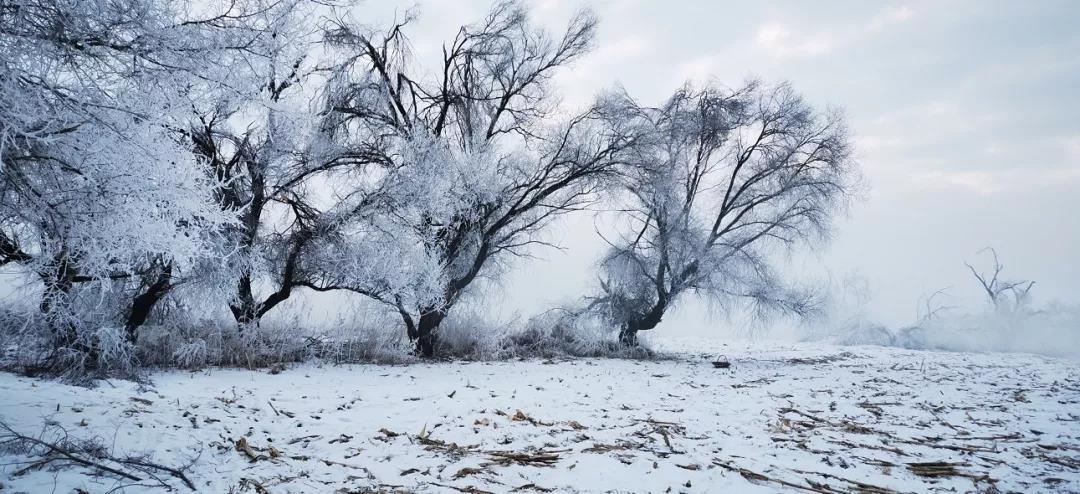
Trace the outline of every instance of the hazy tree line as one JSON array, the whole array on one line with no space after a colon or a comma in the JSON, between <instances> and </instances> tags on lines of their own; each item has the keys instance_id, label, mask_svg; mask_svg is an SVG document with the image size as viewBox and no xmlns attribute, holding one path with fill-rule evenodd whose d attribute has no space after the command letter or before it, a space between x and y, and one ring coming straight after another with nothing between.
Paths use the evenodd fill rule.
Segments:
<instances>
[{"instance_id":1,"label":"hazy tree line","mask_svg":"<svg viewBox=\"0 0 1080 494\"><path fill-rule=\"evenodd\" d=\"M379 29L351 19L363 16L363 6L338 6L307 0L231 0L227 3L174 0L0 0L0 265L35 282L19 295L38 299L20 321L39 336L50 363L92 365L109 346L137 342L142 329L201 307L210 312L226 307L239 334L258 332L260 319L300 290L344 291L362 295L399 315L402 329L424 357L434 355L439 326L479 279L499 277L520 257L546 245L545 228L563 215L600 207L616 219L597 275L598 287L574 313L602 320L626 344L635 344L637 332L654 328L681 297L694 292L724 304L749 299L759 308L804 313L814 307L811 296L781 281L769 259L790 246L827 235L831 216L845 204L858 173L841 115L816 111L785 84L687 85L656 106L642 104L620 89L608 90L575 114L561 108L552 77L587 54L594 44L598 19L583 10L555 34L537 28L519 2L498 2L483 19L460 29L435 60L416 60L408 43L409 17ZM101 328L111 328L114 341L106 342Z\"/></svg>"}]
</instances>

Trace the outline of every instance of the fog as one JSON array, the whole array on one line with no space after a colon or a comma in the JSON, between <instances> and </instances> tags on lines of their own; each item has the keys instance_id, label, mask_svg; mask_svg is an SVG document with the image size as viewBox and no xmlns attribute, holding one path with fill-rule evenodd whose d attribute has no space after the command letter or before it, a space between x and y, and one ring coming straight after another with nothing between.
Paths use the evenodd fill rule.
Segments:
<instances>
[{"instance_id":1,"label":"fog","mask_svg":"<svg viewBox=\"0 0 1080 494\"><path fill-rule=\"evenodd\" d=\"M1080 107L1079 33L1073 28L1079 10L1075 3L940 2L836 3L824 6L795 2L745 3L681 2L678 9L656 2L626 0L590 1L534 1L534 15L555 27L582 5L595 9L602 20L596 52L558 78L566 105L580 105L602 88L620 84L644 101L657 101L687 79L714 78L732 87L749 77L791 81L813 104L843 107L851 123L867 186L864 195L837 224L832 240L818 251L792 254L787 269L795 278L809 280L863 279L868 290L865 317L889 326L911 325L917 320L920 298L946 287L950 304L973 314L985 309L978 287L962 262L978 260L977 251L991 245L998 250L1010 276L1038 281L1032 292L1034 304L1075 303L1080 282L1080 223L1074 217L1080 205L1080 124L1063 109ZM519 263L482 301L501 320L527 316L581 295L595 282L594 263L603 244L593 229L604 220L584 213L553 228L549 236L565 249L535 252L539 259ZM723 314L698 301L689 301L664 320L657 334L728 337L759 336L801 337L786 321L752 325L740 315ZM412 44L418 57L437 57L440 40L450 37L458 24L481 16L488 2L424 1L415 4L419 17ZM369 15L374 23L401 15L411 4L389 3L359 7L356 16Z\"/></svg>"},{"instance_id":2,"label":"fog","mask_svg":"<svg viewBox=\"0 0 1080 494\"><path fill-rule=\"evenodd\" d=\"M801 339L843 333L853 320L894 330L920 324L924 298L938 290L957 328L987 323L987 304L964 262L980 262L979 250L993 246L1001 256L1008 277L1035 281L1030 308L1075 315L1080 285L1080 221L1080 123L1067 110L1080 107L1080 33L1074 28L1080 9L1075 2L1042 2L1032 5L1010 2L837 2L825 6L794 2L728 4L708 1L681 1L678 7L644 0L540 0L530 3L535 20L555 30L578 8L592 8L601 20L595 51L557 76L554 93L562 95L562 111L568 114L587 105L599 91L621 86L643 103L657 103L685 81L717 81L733 87L750 78L790 82L813 106L842 108L852 129L864 184L859 198L836 221L830 240L820 245L779 254L787 279L824 288L825 310L815 321L758 320L737 309L716 307L692 296L682 301L650 336ZM501 325L519 325L532 316L595 292L597 260L605 245L597 232L609 227L601 203L595 209L564 216L544 236L560 248L533 249L531 257L503 267L503 277L479 284L467 300L468 310ZM352 18L377 27L416 13L410 34L410 50L421 64L439 60L441 47L461 26L484 16L490 1L425 0L417 2L365 2L352 9ZM333 323L365 302L355 295L303 293L295 296L279 319L305 318L313 324ZM1060 337L1076 348L1077 320L1043 314L1020 325L1051 319L1054 330L1025 329L1027 349L1051 348ZM8 299L24 297L27 281L9 280L1 285ZM852 285L859 286L858 303L841 302ZM943 346L964 347L951 335ZM1016 349L1011 342L991 347Z\"/></svg>"},{"instance_id":3,"label":"fog","mask_svg":"<svg viewBox=\"0 0 1080 494\"><path fill-rule=\"evenodd\" d=\"M1080 415L1080 119L1080 1L947 0L718 2L714 0L17 0L0 6L0 395L0 492L168 491L257 492L735 492L776 490L826 492L1080 492Z\"/></svg>"}]
</instances>

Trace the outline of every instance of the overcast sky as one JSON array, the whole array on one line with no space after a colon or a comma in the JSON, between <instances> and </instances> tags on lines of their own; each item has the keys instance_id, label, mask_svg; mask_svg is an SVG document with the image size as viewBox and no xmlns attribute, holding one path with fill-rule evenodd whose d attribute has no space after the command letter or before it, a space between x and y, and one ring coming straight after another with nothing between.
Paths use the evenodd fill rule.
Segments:
<instances>
[{"instance_id":1,"label":"overcast sky","mask_svg":"<svg viewBox=\"0 0 1080 494\"><path fill-rule=\"evenodd\" d=\"M913 322L919 297L947 286L955 304L974 306L978 292L962 262L984 260L975 253L986 245L998 248L1009 276L1036 280L1035 300L1080 303L1080 91L1080 1L758 2L615 0L540 0L532 2L534 19L556 29L577 9L591 7L602 20L595 52L557 77L566 107L586 104L598 91L619 83L642 102L658 102L686 80L713 78L732 87L753 76L772 81L789 80L813 105L845 108L869 190L837 226L834 239L819 252L794 263L789 270L803 277L864 278L871 289L870 315L892 325ZM592 218L585 215L558 227L550 234L567 250L543 252L544 260L518 266L495 294L502 314L520 311L524 316L583 293L594 280L592 266L601 245L593 232ZM355 18L379 25L413 7L421 14L411 33L416 57L438 63L440 46L461 24L480 19L491 3L487 0L428 0L417 2L370 2L356 7ZM712 326L738 324L706 320L694 303L667 320L661 330L674 333L712 331Z\"/></svg>"}]
</instances>

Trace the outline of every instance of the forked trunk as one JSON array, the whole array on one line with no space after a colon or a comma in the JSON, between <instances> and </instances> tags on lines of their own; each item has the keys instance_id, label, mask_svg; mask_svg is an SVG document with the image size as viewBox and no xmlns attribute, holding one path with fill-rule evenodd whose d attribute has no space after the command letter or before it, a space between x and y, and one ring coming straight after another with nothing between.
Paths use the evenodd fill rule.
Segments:
<instances>
[{"instance_id":1,"label":"forked trunk","mask_svg":"<svg viewBox=\"0 0 1080 494\"><path fill-rule=\"evenodd\" d=\"M417 344L416 351L421 357L430 358L434 357L437 332L439 326L446 316L446 309L434 309L422 313L416 326Z\"/></svg>"},{"instance_id":2,"label":"forked trunk","mask_svg":"<svg viewBox=\"0 0 1080 494\"><path fill-rule=\"evenodd\" d=\"M640 317L633 318L625 322L620 329L619 338L620 343L629 346L638 346L638 341L637 332L654 329L661 321L666 310L667 304L663 302L657 302L650 310L649 312Z\"/></svg>"},{"instance_id":3,"label":"forked trunk","mask_svg":"<svg viewBox=\"0 0 1080 494\"><path fill-rule=\"evenodd\" d=\"M258 326L259 318L259 308L253 297L252 282L250 275L242 275L239 281L237 289L236 300L234 304L230 305L231 310L237 323L238 330L241 334L249 326Z\"/></svg>"},{"instance_id":4,"label":"forked trunk","mask_svg":"<svg viewBox=\"0 0 1080 494\"><path fill-rule=\"evenodd\" d=\"M138 336L138 330L147 320L154 306L167 294L171 287L171 276L172 270L171 265L166 265L159 273L155 281L151 284L141 293L134 298L125 325L126 335L130 343L135 343Z\"/></svg>"}]
</instances>

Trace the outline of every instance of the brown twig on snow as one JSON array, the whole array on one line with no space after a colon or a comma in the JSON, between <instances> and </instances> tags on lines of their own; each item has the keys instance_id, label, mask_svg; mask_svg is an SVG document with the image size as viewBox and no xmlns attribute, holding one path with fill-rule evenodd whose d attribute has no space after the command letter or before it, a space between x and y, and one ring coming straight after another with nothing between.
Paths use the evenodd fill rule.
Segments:
<instances>
[{"instance_id":1,"label":"brown twig on snow","mask_svg":"<svg viewBox=\"0 0 1080 494\"><path fill-rule=\"evenodd\" d=\"M251 462L255 462L266 457L267 456L257 454L248 442L246 438L242 437L235 442L235 449L240 452L244 453L248 457Z\"/></svg>"},{"instance_id":2,"label":"brown twig on snow","mask_svg":"<svg viewBox=\"0 0 1080 494\"><path fill-rule=\"evenodd\" d=\"M432 485L453 489L459 492L470 494L495 494L492 492L483 490L470 486L465 487L463 488L452 485L433 482L429 484Z\"/></svg>"},{"instance_id":3,"label":"brown twig on snow","mask_svg":"<svg viewBox=\"0 0 1080 494\"><path fill-rule=\"evenodd\" d=\"M522 410L518 409L514 415L510 416L510 421L526 421L535 426L550 426L555 424L551 422L544 422L540 420L534 418L524 413Z\"/></svg>"},{"instance_id":4,"label":"brown twig on snow","mask_svg":"<svg viewBox=\"0 0 1080 494\"><path fill-rule=\"evenodd\" d=\"M788 487L800 490L822 494L835 494L834 490L828 490L818 487L798 484L780 479L771 477L734 465L729 464L718 459L714 459L713 464L727 470L739 473L742 477L751 482L771 482Z\"/></svg>"},{"instance_id":5,"label":"brown twig on snow","mask_svg":"<svg viewBox=\"0 0 1080 494\"><path fill-rule=\"evenodd\" d=\"M888 488L882 487L867 483L853 480L828 473L799 470L791 470L804 475L814 475L829 479L833 479L850 484L856 487L855 491L864 494L899 494L899 492ZM811 480L807 479L808 483Z\"/></svg>"},{"instance_id":6,"label":"brown twig on snow","mask_svg":"<svg viewBox=\"0 0 1080 494\"><path fill-rule=\"evenodd\" d=\"M947 462L919 462L917 463L907 463L906 466L911 472L919 476L926 477L964 477L972 479L974 482L985 481L992 481L988 474L973 474L960 471L957 467L968 467L969 465L965 463Z\"/></svg>"},{"instance_id":7,"label":"brown twig on snow","mask_svg":"<svg viewBox=\"0 0 1080 494\"><path fill-rule=\"evenodd\" d=\"M492 451L486 453L492 461L488 464L506 465L515 464L533 466L551 466L558 462L560 458L559 453L567 450L541 450L533 452Z\"/></svg>"},{"instance_id":8,"label":"brown twig on snow","mask_svg":"<svg viewBox=\"0 0 1080 494\"><path fill-rule=\"evenodd\" d=\"M442 451L454 457L460 457L475 450L478 447L474 445L461 446L453 442L448 443L444 441L430 437L430 433L427 429L425 425L419 434L413 437L421 444L424 445L426 450L433 451Z\"/></svg>"}]
</instances>

